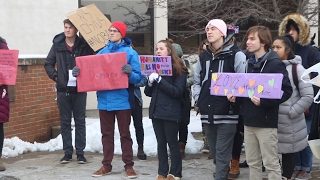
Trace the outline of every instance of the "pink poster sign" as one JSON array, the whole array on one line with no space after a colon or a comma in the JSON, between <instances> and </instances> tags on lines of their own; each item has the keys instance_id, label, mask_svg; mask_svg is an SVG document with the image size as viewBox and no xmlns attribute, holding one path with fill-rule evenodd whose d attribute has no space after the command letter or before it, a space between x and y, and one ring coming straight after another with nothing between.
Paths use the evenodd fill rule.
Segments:
<instances>
[{"instance_id":1,"label":"pink poster sign","mask_svg":"<svg viewBox=\"0 0 320 180\"><path fill-rule=\"evenodd\" d=\"M11 85L15 85L16 83L17 72L18 64L18 58L19 50L0 50L0 84Z\"/></svg>"},{"instance_id":2,"label":"pink poster sign","mask_svg":"<svg viewBox=\"0 0 320 180\"><path fill-rule=\"evenodd\" d=\"M141 55L139 56L141 68L141 73L145 75L149 75L154 72L160 74L158 75L167 76L172 76L172 69L171 56L155 56L145 55Z\"/></svg>"},{"instance_id":3,"label":"pink poster sign","mask_svg":"<svg viewBox=\"0 0 320 180\"><path fill-rule=\"evenodd\" d=\"M212 73L211 80L211 86L210 93L211 95L224 96L231 94L238 97L250 97L255 96L260 98L273 99L281 99L283 92L281 89L282 85L283 74L273 74L261 73L263 74L255 73Z\"/></svg>"}]
</instances>

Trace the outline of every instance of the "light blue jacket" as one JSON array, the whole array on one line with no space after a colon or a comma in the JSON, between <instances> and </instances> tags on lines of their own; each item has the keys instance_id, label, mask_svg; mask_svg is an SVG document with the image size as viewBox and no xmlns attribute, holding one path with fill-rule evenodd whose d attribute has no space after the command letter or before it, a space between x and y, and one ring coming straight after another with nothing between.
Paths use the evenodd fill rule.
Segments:
<instances>
[{"instance_id":1,"label":"light blue jacket","mask_svg":"<svg viewBox=\"0 0 320 180\"><path fill-rule=\"evenodd\" d=\"M129 83L131 84L135 84L140 82L142 78L139 59L137 52L133 49L131 47L132 43L130 39L128 38L124 38L119 44L113 43L115 42L108 41L107 46L98 52L98 54L104 54L120 52L126 52L128 64L132 65L132 72L129 77ZM98 107L99 110L115 111L116 110L126 110L132 108L130 107L129 98L129 94L128 89L117 89L115 90L111 90L97 91Z\"/></svg>"}]
</instances>

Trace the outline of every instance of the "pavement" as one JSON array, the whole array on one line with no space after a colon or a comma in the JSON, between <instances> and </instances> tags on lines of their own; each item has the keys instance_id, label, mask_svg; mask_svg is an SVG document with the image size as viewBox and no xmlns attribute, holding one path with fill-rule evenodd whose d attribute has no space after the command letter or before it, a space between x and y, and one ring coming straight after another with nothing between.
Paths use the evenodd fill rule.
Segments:
<instances>
[{"instance_id":1,"label":"pavement","mask_svg":"<svg viewBox=\"0 0 320 180\"><path fill-rule=\"evenodd\" d=\"M103 157L101 153L84 152L87 159L87 164L77 164L74 154L73 159L69 164L60 164L59 162L63 155L63 150L58 151L50 152L29 152L15 157L2 159L6 167L6 171L0 172L0 180L97 180L101 179L120 180L127 180L126 174L124 170L124 165L121 158L121 155L115 155L112 163L113 167L112 174L101 177L92 177L91 175L102 166L101 162ZM182 172L183 176L182 180L210 180L214 179L212 175L214 168L213 161L208 158L208 154L198 153L196 154L186 154L186 156L183 160L183 168ZM144 162L134 157L134 168L138 175L137 180L155 180L157 175L158 161L156 156L152 157L149 156ZM320 179L320 160L314 158L313 161L312 179L316 180ZM238 180L249 180L249 168L241 168ZM201 139L201 132L192 134L197 139ZM96 117L96 113L91 112L91 114L87 113L88 117ZM241 156L241 162L246 159L244 152ZM263 172L263 179L267 180L267 174Z\"/></svg>"}]
</instances>

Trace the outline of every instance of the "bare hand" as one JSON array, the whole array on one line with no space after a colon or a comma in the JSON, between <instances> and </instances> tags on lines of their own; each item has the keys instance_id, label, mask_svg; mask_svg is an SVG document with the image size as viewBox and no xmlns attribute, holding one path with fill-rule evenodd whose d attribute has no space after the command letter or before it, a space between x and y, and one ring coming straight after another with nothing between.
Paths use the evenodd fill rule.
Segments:
<instances>
[{"instance_id":1,"label":"bare hand","mask_svg":"<svg viewBox=\"0 0 320 180\"><path fill-rule=\"evenodd\" d=\"M260 98L259 98L255 96L254 95L251 99L251 100L256 106L260 106Z\"/></svg>"},{"instance_id":2,"label":"bare hand","mask_svg":"<svg viewBox=\"0 0 320 180\"><path fill-rule=\"evenodd\" d=\"M228 93L227 98L230 102L235 103L236 101L236 97L231 94L229 94Z\"/></svg>"}]
</instances>

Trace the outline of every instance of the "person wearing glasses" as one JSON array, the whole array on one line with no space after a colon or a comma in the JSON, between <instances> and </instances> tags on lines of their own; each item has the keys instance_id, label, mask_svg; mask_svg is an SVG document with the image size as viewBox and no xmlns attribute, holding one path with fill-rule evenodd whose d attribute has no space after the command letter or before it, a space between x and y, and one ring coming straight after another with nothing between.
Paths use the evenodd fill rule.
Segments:
<instances>
[{"instance_id":1,"label":"person wearing glasses","mask_svg":"<svg viewBox=\"0 0 320 180\"><path fill-rule=\"evenodd\" d=\"M131 118L131 111L134 107L134 85L140 82L142 78L139 59L137 52L131 48L132 42L129 38L125 37L126 33L126 25L122 22L113 22L108 30L109 34L109 40L104 48L96 54L107 54L112 53L125 52L127 56L127 64L122 66L122 72L128 76L129 84L129 88L118 89L114 90L107 90L97 91L98 106L99 112L101 131L102 136L103 154L102 167L91 175L94 177L100 177L111 173L112 169L111 163L114 155L114 139L115 117L117 117L118 127L120 134L120 138L122 153L122 159L125 165L124 167L128 178L136 178L137 174L133 168L134 163L133 160L133 154L132 145L133 143L129 129ZM73 71L75 76L79 75L80 70L77 66ZM113 60L117 62L117 59Z\"/></svg>"}]
</instances>

